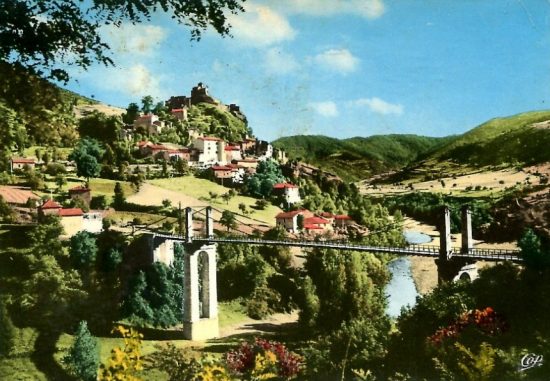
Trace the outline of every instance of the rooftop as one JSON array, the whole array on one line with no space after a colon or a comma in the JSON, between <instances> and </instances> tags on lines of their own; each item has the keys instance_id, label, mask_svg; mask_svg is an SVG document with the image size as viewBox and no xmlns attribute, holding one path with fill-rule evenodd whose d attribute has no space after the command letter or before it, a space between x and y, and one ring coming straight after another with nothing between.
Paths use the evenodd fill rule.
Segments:
<instances>
[{"instance_id":1,"label":"rooftop","mask_svg":"<svg viewBox=\"0 0 550 381\"><path fill-rule=\"evenodd\" d=\"M293 184L287 183L276 183L275 185L274 183L273 189L278 189L293 188L297 188L299 187Z\"/></svg>"},{"instance_id":2,"label":"rooftop","mask_svg":"<svg viewBox=\"0 0 550 381\"><path fill-rule=\"evenodd\" d=\"M12 204L25 204L28 199L37 200L40 198L30 190L22 187L6 186L0 186L0 195L7 203Z\"/></svg>"},{"instance_id":3,"label":"rooftop","mask_svg":"<svg viewBox=\"0 0 550 381\"><path fill-rule=\"evenodd\" d=\"M24 158L13 158L11 159L12 163L32 164L36 163L34 159Z\"/></svg>"},{"instance_id":4,"label":"rooftop","mask_svg":"<svg viewBox=\"0 0 550 381\"><path fill-rule=\"evenodd\" d=\"M39 208L42 209L61 209L62 207L60 204L55 201L51 199L48 199L47 201L42 204Z\"/></svg>"},{"instance_id":5,"label":"rooftop","mask_svg":"<svg viewBox=\"0 0 550 381\"><path fill-rule=\"evenodd\" d=\"M319 224L329 224L330 222L330 221L324 218L318 216L314 216L314 217L305 218L304 221L304 225Z\"/></svg>"},{"instance_id":6,"label":"rooftop","mask_svg":"<svg viewBox=\"0 0 550 381\"><path fill-rule=\"evenodd\" d=\"M59 216L65 217L76 216L81 216L84 214L81 208L67 208L65 209L60 209L59 212Z\"/></svg>"}]
</instances>

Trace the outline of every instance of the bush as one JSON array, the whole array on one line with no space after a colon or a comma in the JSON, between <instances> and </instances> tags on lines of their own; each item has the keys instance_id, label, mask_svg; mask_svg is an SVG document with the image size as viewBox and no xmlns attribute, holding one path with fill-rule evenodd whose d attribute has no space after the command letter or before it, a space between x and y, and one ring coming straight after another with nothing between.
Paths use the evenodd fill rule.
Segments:
<instances>
[{"instance_id":1,"label":"bush","mask_svg":"<svg viewBox=\"0 0 550 381\"><path fill-rule=\"evenodd\" d=\"M67 172L66 169L65 165L64 165L60 163L49 163L46 168L45 173L46 173L51 176L56 176L60 174L64 174Z\"/></svg>"},{"instance_id":2,"label":"bush","mask_svg":"<svg viewBox=\"0 0 550 381\"><path fill-rule=\"evenodd\" d=\"M91 209L104 210L108 207L108 205L107 200L105 195L101 195L99 196L95 196L91 199L90 206Z\"/></svg>"}]
</instances>

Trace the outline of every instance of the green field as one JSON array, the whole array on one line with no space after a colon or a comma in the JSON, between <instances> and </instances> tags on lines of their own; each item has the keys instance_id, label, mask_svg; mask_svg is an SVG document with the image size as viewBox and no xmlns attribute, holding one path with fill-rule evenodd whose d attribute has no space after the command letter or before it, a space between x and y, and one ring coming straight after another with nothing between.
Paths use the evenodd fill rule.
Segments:
<instances>
[{"instance_id":1,"label":"green field","mask_svg":"<svg viewBox=\"0 0 550 381\"><path fill-rule=\"evenodd\" d=\"M147 181L152 184L170 190L176 191L188 196L194 198L204 201L215 207L229 210L235 213L241 213L238 207L241 203L245 204L250 212L249 217L266 222L268 224L275 225L275 216L282 210L271 204L267 206L265 210L257 210L252 208L257 200L251 197L238 195L234 197L227 203L220 197L215 199L211 199L209 192L213 192L220 196L228 192L230 188L224 187L206 179L202 179L190 176L167 179L158 179Z\"/></svg>"}]
</instances>

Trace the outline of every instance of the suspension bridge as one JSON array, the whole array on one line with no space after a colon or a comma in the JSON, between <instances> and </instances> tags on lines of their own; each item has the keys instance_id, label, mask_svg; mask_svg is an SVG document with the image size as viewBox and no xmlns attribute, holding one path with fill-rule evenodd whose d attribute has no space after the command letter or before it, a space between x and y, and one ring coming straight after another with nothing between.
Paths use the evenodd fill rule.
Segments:
<instances>
[{"instance_id":1,"label":"suspension bridge","mask_svg":"<svg viewBox=\"0 0 550 381\"><path fill-rule=\"evenodd\" d=\"M149 233L151 260L171 264L174 259L174 244L181 244L184 248L184 334L187 339L201 340L218 336L216 262L216 252L217 244L234 244L315 248L390 254L400 256L418 256L434 258L438 272L439 283L451 281L459 278L473 279L477 277L477 268L474 262L481 261L497 262L508 261L521 264L523 260L519 251L493 248L474 248L472 235L471 212L468 207L462 208L462 241L460 247L452 247L449 208L444 209L440 228L440 246L420 245L408 245L401 247L375 246L344 240L327 240L319 237L310 240L302 238L285 238L280 240L264 239L245 231L240 231L241 235L215 235L214 228L215 222L221 223L220 219L214 219L214 212L221 213L222 211L208 207L197 209L189 207L185 209L185 217L179 234ZM201 229L195 229L195 220L203 221Z\"/></svg>"}]
</instances>

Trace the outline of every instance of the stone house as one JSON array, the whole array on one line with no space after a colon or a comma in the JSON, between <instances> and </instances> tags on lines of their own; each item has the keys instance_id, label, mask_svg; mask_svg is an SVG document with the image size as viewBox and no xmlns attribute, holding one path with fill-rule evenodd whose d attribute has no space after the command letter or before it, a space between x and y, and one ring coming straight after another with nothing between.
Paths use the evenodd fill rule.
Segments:
<instances>
[{"instance_id":1,"label":"stone house","mask_svg":"<svg viewBox=\"0 0 550 381\"><path fill-rule=\"evenodd\" d=\"M171 115L180 121L187 121L188 119L188 111L187 107L182 107L184 108L180 108L172 109L171 111Z\"/></svg>"},{"instance_id":2,"label":"stone house","mask_svg":"<svg viewBox=\"0 0 550 381\"><path fill-rule=\"evenodd\" d=\"M91 189L87 187L81 185L69 189L68 194L69 192L69 197L74 200L79 199L81 199L88 207L90 206L91 198Z\"/></svg>"},{"instance_id":3,"label":"stone house","mask_svg":"<svg viewBox=\"0 0 550 381\"><path fill-rule=\"evenodd\" d=\"M15 170L23 170L25 166L27 166L32 169L34 169L36 164L36 163L34 159L24 158L11 158L10 161L10 169L12 173Z\"/></svg>"},{"instance_id":4,"label":"stone house","mask_svg":"<svg viewBox=\"0 0 550 381\"><path fill-rule=\"evenodd\" d=\"M133 123L134 129L142 128L147 133L151 135L161 134L163 128L165 127L164 122L160 121L159 117L154 114L150 113L138 117Z\"/></svg>"}]
</instances>

